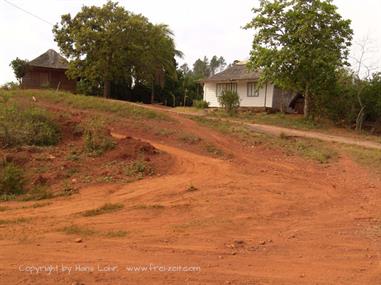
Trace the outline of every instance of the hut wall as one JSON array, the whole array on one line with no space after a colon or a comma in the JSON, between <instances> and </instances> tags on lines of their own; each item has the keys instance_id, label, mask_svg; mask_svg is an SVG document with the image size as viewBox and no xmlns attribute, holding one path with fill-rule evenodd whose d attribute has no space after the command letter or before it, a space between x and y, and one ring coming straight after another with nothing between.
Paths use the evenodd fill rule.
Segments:
<instances>
[{"instance_id":1,"label":"hut wall","mask_svg":"<svg viewBox=\"0 0 381 285\"><path fill-rule=\"evenodd\" d=\"M68 79L65 73L66 70L62 69L40 68L33 67L28 70L22 80L22 88L26 89L30 89L49 88L56 89L59 84L59 89L72 92L75 92L76 88L76 81Z\"/></svg>"}]
</instances>

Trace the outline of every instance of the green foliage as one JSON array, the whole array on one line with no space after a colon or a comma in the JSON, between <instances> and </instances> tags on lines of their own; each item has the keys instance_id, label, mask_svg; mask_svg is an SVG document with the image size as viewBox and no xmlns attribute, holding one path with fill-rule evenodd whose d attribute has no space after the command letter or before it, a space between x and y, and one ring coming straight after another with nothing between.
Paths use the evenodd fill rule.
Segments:
<instances>
[{"instance_id":1,"label":"green foliage","mask_svg":"<svg viewBox=\"0 0 381 285\"><path fill-rule=\"evenodd\" d=\"M174 56L182 54L176 50L171 32L166 25L161 24L157 25L150 23L146 17L129 12L115 2L109 1L101 7L91 6L83 6L80 12L73 19L70 14L62 16L61 23L54 26L53 31L55 40L63 53L72 60L69 67L69 75L73 78L80 77L92 82L103 82L105 98L110 95L111 82L132 82L132 76L137 84L143 81L147 84L162 83L163 71L176 77Z\"/></svg>"},{"instance_id":2,"label":"green foliage","mask_svg":"<svg viewBox=\"0 0 381 285\"><path fill-rule=\"evenodd\" d=\"M322 109L325 115L336 123L343 126L351 127L356 124L356 120L361 108L358 98L358 93L361 89L361 99L364 106L364 122L372 122L376 125L381 123L381 74L375 74L369 79L365 80L361 80L356 77L353 72L346 70L339 70L336 75L337 79L335 87L331 91L326 93L321 105L325 106ZM381 133L381 128L377 131Z\"/></svg>"},{"instance_id":3,"label":"green foliage","mask_svg":"<svg viewBox=\"0 0 381 285\"><path fill-rule=\"evenodd\" d=\"M93 118L83 123L84 135L84 139L85 151L93 155L101 155L105 152L114 148L115 144L110 135L109 132L105 126L105 122L99 118Z\"/></svg>"},{"instance_id":4,"label":"green foliage","mask_svg":"<svg viewBox=\"0 0 381 285\"><path fill-rule=\"evenodd\" d=\"M300 92L304 95L306 104L305 117L318 114L320 110L320 98L322 94L331 88L334 83L336 69L346 64L353 32L350 27L350 20L344 20L337 11L337 7L333 5L331 0L306 1L302 0L274 0L272 1L261 1L259 8L253 9L255 16L245 29L253 28L255 32L249 66L253 69L261 69L260 82L271 82L284 89Z\"/></svg>"},{"instance_id":5,"label":"green foliage","mask_svg":"<svg viewBox=\"0 0 381 285\"><path fill-rule=\"evenodd\" d=\"M50 192L48 190L44 185L37 185L23 197L22 196L22 201L37 201L42 200L49 199L53 198L54 195Z\"/></svg>"},{"instance_id":6,"label":"green foliage","mask_svg":"<svg viewBox=\"0 0 381 285\"><path fill-rule=\"evenodd\" d=\"M280 113L269 114L265 113L258 113L253 116L250 116L243 118L251 121L251 123L253 119L255 123L264 124L274 125L279 126L290 128L301 129L305 130L318 129L323 126L314 121L304 118L298 115L295 115Z\"/></svg>"},{"instance_id":7,"label":"green foliage","mask_svg":"<svg viewBox=\"0 0 381 285\"><path fill-rule=\"evenodd\" d=\"M204 100L193 100L193 106L198 109L207 109L209 106L209 102L208 102Z\"/></svg>"},{"instance_id":8,"label":"green foliage","mask_svg":"<svg viewBox=\"0 0 381 285\"><path fill-rule=\"evenodd\" d=\"M143 178L141 177L152 175L154 174L154 170L146 161L142 160L136 160L129 164L125 169L125 175L132 177Z\"/></svg>"},{"instance_id":9,"label":"green foliage","mask_svg":"<svg viewBox=\"0 0 381 285\"><path fill-rule=\"evenodd\" d=\"M213 75L218 72L223 70L224 69L226 65L226 61L225 60L222 56L218 57L215 54L209 62L209 60L206 56L202 59L197 59L193 65L193 74L194 78L199 79L207 78L208 77Z\"/></svg>"},{"instance_id":10,"label":"green foliage","mask_svg":"<svg viewBox=\"0 0 381 285\"><path fill-rule=\"evenodd\" d=\"M295 154L303 157L310 160L316 161L323 164L327 163L337 156L337 152L332 149L325 144L318 141L299 138L301 139L290 138L281 133L280 140L274 140L273 142L274 146L278 146L282 148L286 153L291 154Z\"/></svg>"},{"instance_id":11,"label":"green foliage","mask_svg":"<svg viewBox=\"0 0 381 285\"><path fill-rule=\"evenodd\" d=\"M15 90L19 89L20 86L19 83L13 82L8 82L4 84L0 87L0 89L5 90Z\"/></svg>"},{"instance_id":12,"label":"green foliage","mask_svg":"<svg viewBox=\"0 0 381 285\"><path fill-rule=\"evenodd\" d=\"M26 73L28 61L20 59L17 56L17 58L11 61L10 65L12 68L14 72L16 78L21 84L21 81L23 77Z\"/></svg>"},{"instance_id":13,"label":"green foliage","mask_svg":"<svg viewBox=\"0 0 381 285\"><path fill-rule=\"evenodd\" d=\"M34 145L43 146L54 145L58 143L60 138L60 133L59 128L47 112L37 108L31 107L24 110L17 106L8 103L2 104L0 102L0 146L7 147L22 145Z\"/></svg>"},{"instance_id":14,"label":"green foliage","mask_svg":"<svg viewBox=\"0 0 381 285\"><path fill-rule=\"evenodd\" d=\"M237 92L229 90L225 90L217 98L220 104L230 116L236 114L240 105L240 98Z\"/></svg>"},{"instance_id":15,"label":"green foliage","mask_svg":"<svg viewBox=\"0 0 381 285\"><path fill-rule=\"evenodd\" d=\"M2 165L0 165L0 195L19 195L24 193L24 182L25 184L24 176L24 172L21 168L17 166L12 163L5 163Z\"/></svg>"}]
</instances>

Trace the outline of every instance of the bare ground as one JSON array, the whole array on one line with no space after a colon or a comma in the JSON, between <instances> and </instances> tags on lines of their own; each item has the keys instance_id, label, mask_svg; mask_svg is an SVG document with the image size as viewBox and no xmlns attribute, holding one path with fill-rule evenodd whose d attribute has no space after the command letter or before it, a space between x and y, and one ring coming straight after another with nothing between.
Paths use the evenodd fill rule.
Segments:
<instances>
[{"instance_id":1,"label":"bare ground","mask_svg":"<svg viewBox=\"0 0 381 285\"><path fill-rule=\"evenodd\" d=\"M22 217L27 219L0 225L0 279L2 284L285 284L381 284L381 207L381 179L344 156L328 165L323 165L261 147L249 149L233 139L199 126L194 122L173 114L183 128L192 130L194 134L213 143L231 156L218 158L207 155L198 149L174 141L171 137L158 138L142 130L130 128L121 122L113 127L114 137L132 136L150 143L172 158L166 173L127 184L100 184L82 188L77 195L49 200L49 204L36 208L29 207L33 202L7 202L0 205L11 208L0 213L2 220L9 221ZM77 213L103 206L106 202L124 204L122 211L91 217L83 217ZM41 265L58 265L75 266L70 274L61 272L31 274L19 270ZM196 272L169 272L151 266L163 266L196 266ZM61 229L74 225L83 231L69 236ZM145 272L130 272L128 266L150 266ZM97 267L118 266L117 272L101 272ZM80 265L94 267L94 272L80 272ZM125 235L111 234L124 231Z\"/></svg>"}]
</instances>

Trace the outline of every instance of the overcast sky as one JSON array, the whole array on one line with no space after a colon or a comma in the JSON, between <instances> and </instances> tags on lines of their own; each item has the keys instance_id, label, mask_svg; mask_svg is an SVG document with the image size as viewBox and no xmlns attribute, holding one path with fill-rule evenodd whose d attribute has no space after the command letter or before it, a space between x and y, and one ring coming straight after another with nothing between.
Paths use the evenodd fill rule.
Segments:
<instances>
[{"instance_id":1,"label":"overcast sky","mask_svg":"<svg viewBox=\"0 0 381 285\"><path fill-rule=\"evenodd\" d=\"M259 0L221 0L217 1L207 0L178 1L170 0L122 0L118 2L129 10L147 16L153 23L167 23L174 32L177 48L181 50L185 56L183 60L191 65L197 58L216 55L224 57L228 63L236 59L248 59L253 32L240 29L252 18L251 8L258 5ZM10 61L16 57L31 60L51 48L58 50L53 38L51 25L41 20L35 18L5 2L9 1L53 24L59 21L62 14L70 13L74 15L80 10L83 5L103 5L106 1L94 0L90 1L70 0L0 0L0 84L10 81L15 80L13 73L9 65ZM381 10L381 0L334 0L344 18L352 19L352 27L355 32L355 39L360 40L369 34L375 46L379 48L373 52L371 59L373 65L381 66L381 18L379 14Z\"/></svg>"}]
</instances>

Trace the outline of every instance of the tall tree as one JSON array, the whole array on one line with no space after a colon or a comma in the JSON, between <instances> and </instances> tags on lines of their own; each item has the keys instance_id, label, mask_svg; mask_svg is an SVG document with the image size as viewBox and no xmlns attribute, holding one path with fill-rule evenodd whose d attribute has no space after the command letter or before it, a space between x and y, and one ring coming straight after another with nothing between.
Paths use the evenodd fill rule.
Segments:
<instances>
[{"instance_id":1,"label":"tall tree","mask_svg":"<svg viewBox=\"0 0 381 285\"><path fill-rule=\"evenodd\" d=\"M16 78L21 84L22 79L24 76L26 72L28 60L23 60L17 57L17 58L11 61L10 65L12 68L14 72Z\"/></svg>"},{"instance_id":2,"label":"tall tree","mask_svg":"<svg viewBox=\"0 0 381 285\"><path fill-rule=\"evenodd\" d=\"M305 117L308 118L319 112L314 103L319 101L319 95L332 81L336 69L346 64L353 33L350 27L351 20L344 20L338 12L336 7L331 0L261 0L259 8L252 9L255 15L252 21L246 25L246 29L253 28L255 32L249 65L253 69L261 69L260 82L270 81L282 88L301 92L305 99Z\"/></svg>"},{"instance_id":3,"label":"tall tree","mask_svg":"<svg viewBox=\"0 0 381 285\"><path fill-rule=\"evenodd\" d=\"M205 56L203 60L199 59L197 59L193 65L193 74L196 80L197 79L201 79L207 77L209 77L211 72L210 71L209 61L207 57Z\"/></svg>"},{"instance_id":4,"label":"tall tree","mask_svg":"<svg viewBox=\"0 0 381 285\"><path fill-rule=\"evenodd\" d=\"M101 7L91 6L85 6L73 19L70 14L62 16L61 23L54 26L53 31L55 39L63 54L70 59L68 74L71 78L81 77L94 82L103 82L103 97L110 97L111 82L142 82L152 84L165 70L175 75L174 57L177 53L172 36L167 26L163 25L155 25L151 23L144 16L131 13L116 3L110 1Z\"/></svg>"},{"instance_id":5,"label":"tall tree","mask_svg":"<svg viewBox=\"0 0 381 285\"><path fill-rule=\"evenodd\" d=\"M222 56L218 57L214 55L210 61L210 65L209 63L211 75L213 75L223 70L226 66L226 62L225 60Z\"/></svg>"}]
</instances>

